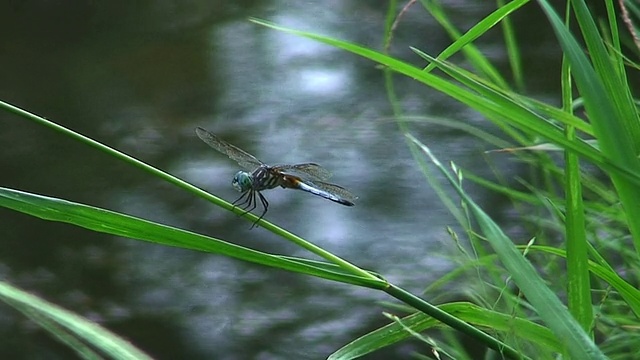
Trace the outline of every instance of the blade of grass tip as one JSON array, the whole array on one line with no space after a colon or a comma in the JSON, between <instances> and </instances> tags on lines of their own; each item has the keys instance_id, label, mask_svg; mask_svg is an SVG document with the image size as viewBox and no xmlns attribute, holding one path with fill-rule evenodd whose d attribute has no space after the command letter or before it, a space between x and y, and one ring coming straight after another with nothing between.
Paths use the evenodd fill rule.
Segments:
<instances>
[{"instance_id":1,"label":"blade of grass tip","mask_svg":"<svg viewBox=\"0 0 640 360\"><path fill-rule=\"evenodd\" d=\"M393 33L395 28L396 20L396 12L397 0L390 0L387 9L385 20L383 42L382 46L385 50L385 54L387 52L391 44L393 37Z\"/></svg>"},{"instance_id":2,"label":"blade of grass tip","mask_svg":"<svg viewBox=\"0 0 640 360\"><path fill-rule=\"evenodd\" d=\"M511 1L506 5L500 7L495 11L487 16L462 35L455 27L449 19L437 1L429 0L421 0L422 4L450 35L455 41L438 55L438 59L443 60L448 58L459 51L462 51L473 67L485 74L490 79L499 87L505 89L509 88L507 81L503 78L501 74L473 44L476 39L483 35L497 24L525 4L530 0L515 0ZM425 71L430 71L435 67L432 63L425 68Z\"/></svg>"},{"instance_id":3,"label":"blade of grass tip","mask_svg":"<svg viewBox=\"0 0 640 360\"><path fill-rule=\"evenodd\" d=\"M505 16L501 23L504 35L507 52L512 74L517 88L521 91L524 91L525 87L524 82L524 76L522 68L521 54L516 37L514 28L510 16ZM499 0L498 4L501 8L504 7L504 0Z\"/></svg>"},{"instance_id":4,"label":"blade of grass tip","mask_svg":"<svg viewBox=\"0 0 640 360\"><path fill-rule=\"evenodd\" d=\"M405 135L417 144L425 154L447 179L468 206L474 215L483 234L499 257L512 278L546 324L561 341L566 345L569 352L577 359L606 359L606 357L590 338L567 310L554 293L546 285L530 262L526 260L522 254L500 228L465 192L454 177L445 169L437 158L433 155L428 147L423 144L411 134ZM461 173L456 175L461 178Z\"/></svg>"}]
</instances>

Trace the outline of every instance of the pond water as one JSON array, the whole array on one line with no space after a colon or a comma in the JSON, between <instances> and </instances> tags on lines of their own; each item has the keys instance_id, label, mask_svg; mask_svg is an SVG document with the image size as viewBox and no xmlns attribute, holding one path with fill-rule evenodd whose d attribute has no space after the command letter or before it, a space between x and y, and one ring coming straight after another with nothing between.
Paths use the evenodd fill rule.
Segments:
<instances>
[{"instance_id":1,"label":"pond water","mask_svg":"<svg viewBox=\"0 0 640 360\"><path fill-rule=\"evenodd\" d=\"M18 3L0 15L0 29L6 37L0 62L0 98L107 144L233 202L239 194L230 186L237 164L203 144L194 133L195 126L204 127L270 164L316 162L333 171L332 180L359 196L355 207L345 207L303 192L278 189L264 192L270 203L267 219L362 267L377 271L394 283L416 293L455 266L447 258L457 250L445 228L456 223L426 183L393 118L384 87L383 72L372 63L328 46L251 24L246 18L253 16L287 26L332 36L380 49L387 2L377 1L299 2L295 1L227 2L194 0L185 2L89 2L68 7L45 1ZM63 224L50 223L1 209L0 273L7 281L105 325L158 359L314 359L323 358L356 337L386 323L380 302L392 300L384 294L275 270L230 259L97 234ZM280 254L310 257L306 253L261 228L250 229L249 222L61 135L2 112L0 139L1 186L77 201L196 231L249 247ZM455 121L494 131L482 117L450 99L399 75L394 83L413 134L428 145L443 162L454 161L459 167L490 177L484 151L492 147L458 129L441 124ZM71 353L7 306L0 306L0 355L4 358L68 358ZM419 65L421 60L408 49L411 45L435 56L451 42L440 26L415 3L398 25L391 52ZM521 33L529 90L541 99L555 95L558 59L553 37L537 28L535 36L523 29ZM446 6L458 25L464 30L492 11L490 3L458 0ZM500 32L495 31L478 43L506 75L509 70ZM505 210L496 195L468 184L476 200L497 215ZM534 6L528 6L518 17L518 28L525 29L545 21ZM518 164L507 157L498 157L493 164L507 178L518 172ZM402 345L368 358L389 358L425 348Z\"/></svg>"}]
</instances>

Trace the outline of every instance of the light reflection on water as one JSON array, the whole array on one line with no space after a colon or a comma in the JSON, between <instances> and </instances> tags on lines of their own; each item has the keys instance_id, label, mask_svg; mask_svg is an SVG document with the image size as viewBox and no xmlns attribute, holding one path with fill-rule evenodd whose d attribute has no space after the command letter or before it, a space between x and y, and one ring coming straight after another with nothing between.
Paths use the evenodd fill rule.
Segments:
<instances>
[{"instance_id":1,"label":"light reflection on water","mask_svg":"<svg viewBox=\"0 0 640 360\"><path fill-rule=\"evenodd\" d=\"M189 26L176 26L177 19L164 25L109 26L59 50L52 63L38 70L45 81L24 82L16 75L10 91L4 90L4 98L145 160L232 202L239 195L229 185L238 165L200 142L192 130L201 125L270 164L316 161L335 173L331 181L344 186L360 197L355 207L347 208L299 191L278 189L265 192L271 204L266 218L360 266L380 272L399 285L418 290L448 270L451 265L443 258L453 247L444 227L455 224L424 180L390 114L381 71L371 63L330 47L249 24L245 19L265 11L279 23L334 35L376 47L380 42L384 11L358 2L332 2L346 13L307 3L302 7L275 1L239 15L230 9L228 18L184 16ZM220 257L112 238L18 216L6 246L11 246L12 258L0 258L12 270L15 285L30 285L53 301L84 314L99 314L107 325L116 324L119 332L156 356L173 352L193 358L318 358L385 322L376 301L390 300L382 294L269 269ZM261 229L249 230L249 222L175 189L52 133L11 119L1 143L14 144L15 139L25 138L28 144L0 155L0 162L16 169L7 185L104 207L193 230L265 251L303 257L310 255ZM481 159L482 144L461 132L424 124L412 123L416 136L427 143L444 162L454 160L462 167L481 173L488 171ZM396 85L406 113L449 116L475 123L479 120L451 100L427 90L410 79L397 78ZM427 44L422 33L399 33L394 47L405 49L410 45L447 44L446 38L430 37ZM22 68L17 59L7 66L32 77L33 66ZM434 34L441 34L431 20L419 17ZM59 353L46 343L32 351ZM168 331L158 334L150 324L162 323ZM43 268L55 276L24 280L42 273ZM27 59L41 56L35 43ZM46 34L39 34L38 40L47 43ZM27 245L57 239L36 247ZM476 193L481 201L489 195Z\"/></svg>"}]
</instances>

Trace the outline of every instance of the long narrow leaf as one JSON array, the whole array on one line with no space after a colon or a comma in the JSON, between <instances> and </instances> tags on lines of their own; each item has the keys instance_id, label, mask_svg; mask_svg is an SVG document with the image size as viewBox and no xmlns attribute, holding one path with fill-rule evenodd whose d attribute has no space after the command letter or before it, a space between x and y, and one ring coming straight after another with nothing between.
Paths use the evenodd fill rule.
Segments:
<instances>
[{"instance_id":1,"label":"long narrow leaf","mask_svg":"<svg viewBox=\"0 0 640 360\"><path fill-rule=\"evenodd\" d=\"M61 329L54 330L53 336L66 336L60 331L67 331L80 341L88 343L107 354L113 359L130 360L145 360L151 358L125 340L94 323L88 320L17 288L7 283L0 281L0 300L4 301L38 322L56 323ZM72 339L63 341L68 344L74 342L74 348L79 355L87 355L96 353Z\"/></svg>"},{"instance_id":2,"label":"long narrow leaf","mask_svg":"<svg viewBox=\"0 0 640 360\"><path fill-rule=\"evenodd\" d=\"M461 50L476 69L480 71L500 87L505 89L509 88L508 84L500 73L473 44L473 42L511 14L530 1L528 0L514 0L503 6L487 16L462 35L459 32L448 19L445 13L438 2L433 0L421 0L422 4L437 20L455 41L438 55L438 59L445 60ZM431 64L425 70L430 71L435 67Z\"/></svg>"},{"instance_id":3,"label":"long narrow leaf","mask_svg":"<svg viewBox=\"0 0 640 360\"><path fill-rule=\"evenodd\" d=\"M303 260L294 261L290 258L264 253L220 240L191 232L103 209L59 199L37 195L15 190L0 187L0 206L8 208L35 216L47 220L68 223L95 231L170 246L206 252L219 254L250 262L341 282L379 289L384 289L387 283L374 275L370 274L366 277L349 274L337 267L317 266Z\"/></svg>"}]
</instances>

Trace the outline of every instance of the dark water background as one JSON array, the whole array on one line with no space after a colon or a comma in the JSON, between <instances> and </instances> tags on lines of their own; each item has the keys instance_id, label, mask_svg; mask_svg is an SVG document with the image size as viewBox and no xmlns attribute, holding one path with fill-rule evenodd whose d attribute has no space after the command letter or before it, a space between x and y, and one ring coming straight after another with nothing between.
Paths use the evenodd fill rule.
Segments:
<instances>
[{"instance_id":1,"label":"dark water background","mask_svg":"<svg viewBox=\"0 0 640 360\"><path fill-rule=\"evenodd\" d=\"M272 205L266 218L362 267L374 270L415 293L454 267L447 258L457 250L444 228L456 224L425 182L391 116L381 72L373 63L336 49L247 22L249 15L287 26L333 36L380 49L387 3L383 1L194 1L8 2L0 13L0 98L114 147L232 201L238 196L229 183L238 166L200 141L192 130L202 125L269 163L318 162L334 172L333 180L361 197L352 209L301 192L276 190L265 193ZM170 248L89 232L69 225L46 222L0 208L0 275L7 281L105 325L159 359L321 359L356 337L386 323L380 301L389 300L384 294L274 270L221 257ZM102 207L211 235L256 249L295 256L309 255L260 228L250 231L248 222L83 145L4 112L0 116L0 185ZM545 100L557 95L558 49L535 5L529 4L516 17L529 94ZM0 358L65 359L74 355L8 306L0 305ZM490 175L483 151L491 147L459 130L413 120L411 130L442 159L480 174ZM396 77L396 86L406 115L450 119L492 130L480 115L408 79ZM404 17L395 34L392 53L419 65L421 60L408 49L412 45L434 56L451 42L440 27L417 3ZM460 28L466 29L493 10L491 1L455 1L445 7ZM501 33L495 30L477 42L505 75L509 71ZM506 211L501 198L469 184L475 198L496 214ZM388 358L427 348L405 344L368 358ZM518 172L518 164L505 157L493 160L507 178Z\"/></svg>"}]
</instances>

